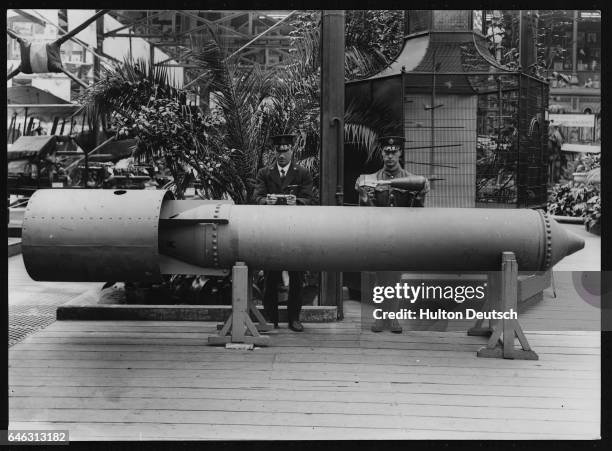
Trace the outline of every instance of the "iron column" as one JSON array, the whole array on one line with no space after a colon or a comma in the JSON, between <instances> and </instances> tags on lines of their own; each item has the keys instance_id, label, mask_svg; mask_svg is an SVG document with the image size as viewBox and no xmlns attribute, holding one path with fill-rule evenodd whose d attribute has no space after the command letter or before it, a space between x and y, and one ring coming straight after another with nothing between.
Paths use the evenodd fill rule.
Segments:
<instances>
[{"instance_id":1,"label":"iron column","mask_svg":"<svg viewBox=\"0 0 612 451\"><path fill-rule=\"evenodd\" d=\"M343 199L340 193L342 189L343 153L344 107L344 10L323 10L321 21L322 25L321 40L321 156L320 187L321 205L335 205ZM340 319L342 316L342 273L321 273L320 301L321 305L337 305Z\"/></svg>"}]
</instances>

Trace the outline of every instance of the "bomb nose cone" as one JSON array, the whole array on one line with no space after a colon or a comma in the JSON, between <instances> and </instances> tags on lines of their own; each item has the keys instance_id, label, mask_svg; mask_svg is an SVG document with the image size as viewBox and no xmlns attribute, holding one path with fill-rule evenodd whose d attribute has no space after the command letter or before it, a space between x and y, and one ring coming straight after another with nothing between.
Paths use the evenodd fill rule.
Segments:
<instances>
[{"instance_id":1,"label":"bomb nose cone","mask_svg":"<svg viewBox=\"0 0 612 451\"><path fill-rule=\"evenodd\" d=\"M564 258L584 248L585 244L584 240L579 236L566 230L563 226L556 221L548 217L548 219L550 230L549 238L547 244L547 255L550 255L549 265L546 266L550 268Z\"/></svg>"},{"instance_id":2,"label":"bomb nose cone","mask_svg":"<svg viewBox=\"0 0 612 451\"><path fill-rule=\"evenodd\" d=\"M571 232L566 231L567 239L567 254L565 255L570 255L584 248L585 246L585 241L579 236Z\"/></svg>"}]
</instances>

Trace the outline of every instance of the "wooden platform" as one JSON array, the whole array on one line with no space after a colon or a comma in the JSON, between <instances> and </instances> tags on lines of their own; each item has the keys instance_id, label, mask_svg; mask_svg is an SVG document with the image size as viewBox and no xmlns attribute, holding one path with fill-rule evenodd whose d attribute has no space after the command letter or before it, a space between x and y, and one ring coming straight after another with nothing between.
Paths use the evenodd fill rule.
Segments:
<instances>
[{"instance_id":1,"label":"wooden platform","mask_svg":"<svg viewBox=\"0 0 612 451\"><path fill-rule=\"evenodd\" d=\"M347 301L345 322L307 325L304 333L289 332L285 324L272 333L272 346L247 352L207 346L207 337L216 332L216 322L59 321L10 348L10 429L69 429L71 440L107 440L378 439L594 439L600 437L600 340L598 332L529 332L528 339L540 356L540 361L516 361L476 358L476 351L487 342L484 337L469 337L463 332L408 332L398 335L387 332L377 334L361 329L358 303Z\"/></svg>"}]
</instances>

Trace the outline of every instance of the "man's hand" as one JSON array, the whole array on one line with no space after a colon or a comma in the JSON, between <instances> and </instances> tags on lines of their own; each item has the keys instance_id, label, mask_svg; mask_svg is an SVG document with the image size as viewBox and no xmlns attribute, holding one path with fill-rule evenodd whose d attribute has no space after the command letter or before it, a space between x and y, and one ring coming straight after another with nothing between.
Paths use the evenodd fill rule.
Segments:
<instances>
[{"instance_id":1,"label":"man's hand","mask_svg":"<svg viewBox=\"0 0 612 451\"><path fill-rule=\"evenodd\" d=\"M376 187L382 184L387 184L389 183L385 180L369 180L365 181L361 180L358 180L358 184L355 189L377 188Z\"/></svg>"},{"instance_id":2,"label":"man's hand","mask_svg":"<svg viewBox=\"0 0 612 451\"><path fill-rule=\"evenodd\" d=\"M276 205L277 199L277 198L276 194L268 194L266 197L266 204L269 205Z\"/></svg>"},{"instance_id":3,"label":"man's hand","mask_svg":"<svg viewBox=\"0 0 612 451\"><path fill-rule=\"evenodd\" d=\"M373 189L370 187L364 186L359 189L359 193L360 203L362 205L374 205L375 194Z\"/></svg>"},{"instance_id":4,"label":"man's hand","mask_svg":"<svg viewBox=\"0 0 612 451\"><path fill-rule=\"evenodd\" d=\"M286 197L287 205L296 205L296 201L297 199L295 195L289 195L287 196Z\"/></svg>"}]
</instances>

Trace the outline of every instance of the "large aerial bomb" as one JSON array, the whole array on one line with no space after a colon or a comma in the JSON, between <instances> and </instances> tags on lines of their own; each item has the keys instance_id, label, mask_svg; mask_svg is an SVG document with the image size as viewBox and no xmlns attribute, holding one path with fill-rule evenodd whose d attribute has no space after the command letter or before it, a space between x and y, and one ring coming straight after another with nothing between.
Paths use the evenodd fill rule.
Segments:
<instances>
[{"instance_id":1,"label":"large aerial bomb","mask_svg":"<svg viewBox=\"0 0 612 451\"><path fill-rule=\"evenodd\" d=\"M238 260L256 269L332 271L496 271L500 269L502 251L514 251L520 271L545 271L563 258L583 248L585 243L579 236L569 233L542 211L524 209L376 208L325 206L272 206L238 205L219 201L174 200L169 192L161 190L49 190L38 190L29 201L23 220L22 249L26 269L34 280L64 281L159 280L161 274L197 274L204 269L230 269Z\"/></svg>"}]
</instances>

